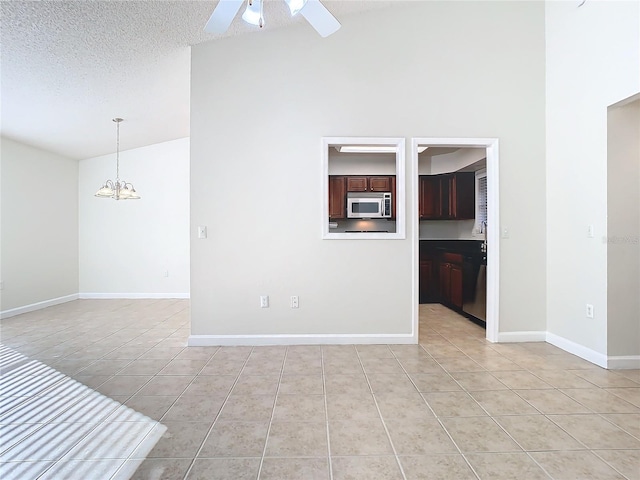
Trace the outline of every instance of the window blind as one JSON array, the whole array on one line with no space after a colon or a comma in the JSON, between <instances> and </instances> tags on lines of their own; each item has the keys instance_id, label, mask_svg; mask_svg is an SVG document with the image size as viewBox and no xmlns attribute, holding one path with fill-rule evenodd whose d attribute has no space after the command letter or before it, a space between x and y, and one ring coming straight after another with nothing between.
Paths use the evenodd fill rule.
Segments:
<instances>
[{"instance_id":1,"label":"window blind","mask_svg":"<svg viewBox=\"0 0 640 480\"><path fill-rule=\"evenodd\" d=\"M477 225L481 226L487 222L487 179L486 175L484 176L479 176L477 179L477 206L476 219Z\"/></svg>"}]
</instances>

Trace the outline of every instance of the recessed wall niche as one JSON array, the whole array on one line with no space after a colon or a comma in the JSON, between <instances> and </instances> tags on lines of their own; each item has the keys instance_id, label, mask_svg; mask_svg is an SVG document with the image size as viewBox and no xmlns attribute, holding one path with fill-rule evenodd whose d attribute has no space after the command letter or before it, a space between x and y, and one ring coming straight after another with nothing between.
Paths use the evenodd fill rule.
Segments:
<instances>
[{"instance_id":1,"label":"recessed wall niche","mask_svg":"<svg viewBox=\"0 0 640 480\"><path fill-rule=\"evenodd\" d=\"M324 137L322 141L323 170L322 175L322 235L323 239L405 239L405 138L359 137Z\"/></svg>"}]
</instances>

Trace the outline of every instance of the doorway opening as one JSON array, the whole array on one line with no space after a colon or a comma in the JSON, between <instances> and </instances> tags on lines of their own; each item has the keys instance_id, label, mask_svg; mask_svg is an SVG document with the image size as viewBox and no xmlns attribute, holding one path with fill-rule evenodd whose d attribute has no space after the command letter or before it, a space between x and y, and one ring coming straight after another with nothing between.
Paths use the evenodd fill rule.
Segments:
<instances>
[{"instance_id":1,"label":"doorway opening","mask_svg":"<svg viewBox=\"0 0 640 480\"><path fill-rule=\"evenodd\" d=\"M458 190L455 181L462 183L469 181L461 174L459 179L444 174L439 180L442 190L429 190L430 186L421 182L420 155L430 148L436 149L444 155L462 149L484 149L486 180L486 219L477 219L477 204L474 200L474 206L472 227L477 240L484 242L486 265L486 340L497 343L499 330L499 189L498 181L499 155L498 138L445 138L417 137L412 139L410 155L412 190L414 194L411 199L413 213L410 218L412 237L412 265L413 279L412 283L413 327L415 338L418 339L420 290L420 264L421 214L423 219L431 218L456 222L459 217L469 221L471 217L464 207L456 211L455 196ZM420 200L421 186L423 194L428 189L427 195L441 196L438 212L429 211L425 214L429 207ZM443 173L437 163L433 161L430 173ZM450 170L465 170L462 163ZM450 297L450 301L457 303L458 299ZM447 295L457 294L447 289ZM449 182L444 186L443 181Z\"/></svg>"}]
</instances>

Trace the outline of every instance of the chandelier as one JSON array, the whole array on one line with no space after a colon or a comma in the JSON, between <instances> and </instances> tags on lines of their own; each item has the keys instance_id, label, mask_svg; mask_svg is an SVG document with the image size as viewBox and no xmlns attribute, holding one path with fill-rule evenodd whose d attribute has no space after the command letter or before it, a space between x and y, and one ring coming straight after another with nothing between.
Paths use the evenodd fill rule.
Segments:
<instances>
[{"instance_id":1,"label":"chandelier","mask_svg":"<svg viewBox=\"0 0 640 480\"><path fill-rule=\"evenodd\" d=\"M107 180L100 189L96 192L95 196L101 198L112 198L116 200L137 199L141 198L137 193L133 185L119 178L119 126L123 119L121 118L114 118L112 121L116 123L117 127L117 139L116 162L116 176L115 181Z\"/></svg>"}]
</instances>

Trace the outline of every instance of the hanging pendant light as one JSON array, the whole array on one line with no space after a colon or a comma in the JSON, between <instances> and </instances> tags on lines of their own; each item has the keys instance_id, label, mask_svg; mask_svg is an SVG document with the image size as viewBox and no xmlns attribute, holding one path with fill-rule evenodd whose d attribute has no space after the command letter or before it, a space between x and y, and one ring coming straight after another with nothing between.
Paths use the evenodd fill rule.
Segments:
<instances>
[{"instance_id":1,"label":"hanging pendant light","mask_svg":"<svg viewBox=\"0 0 640 480\"><path fill-rule=\"evenodd\" d=\"M117 127L117 140L116 163L116 176L115 181L107 180L101 188L96 192L95 196L101 198L112 198L116 200L137 199L141 198L137 193L133 185L119 178L119 126L123 119L121 118L114 118L112 121L116 123Z\"/></svg>"}]
</instances>

